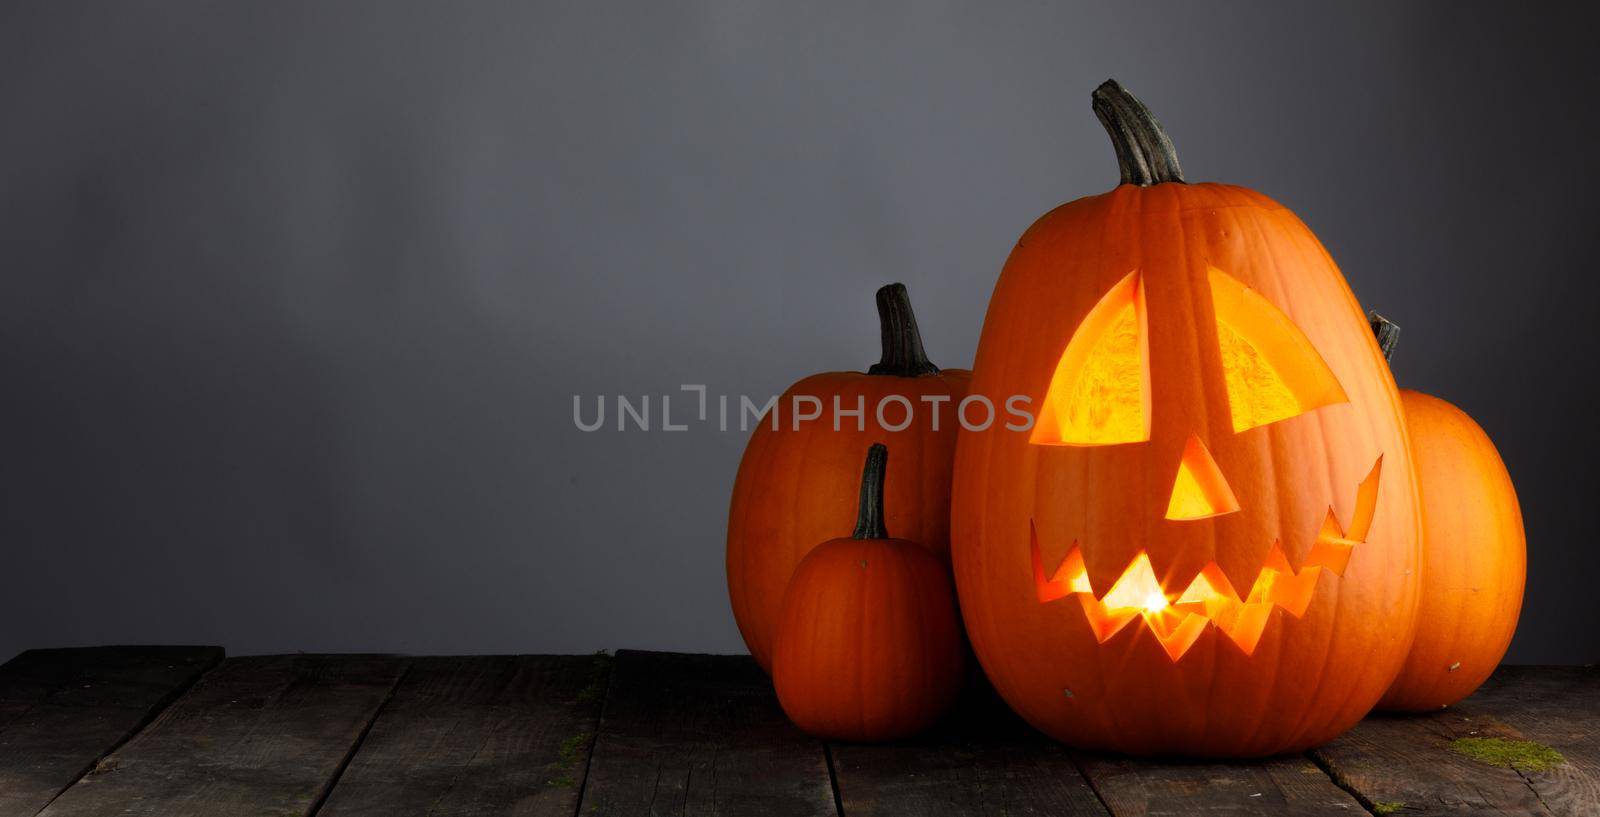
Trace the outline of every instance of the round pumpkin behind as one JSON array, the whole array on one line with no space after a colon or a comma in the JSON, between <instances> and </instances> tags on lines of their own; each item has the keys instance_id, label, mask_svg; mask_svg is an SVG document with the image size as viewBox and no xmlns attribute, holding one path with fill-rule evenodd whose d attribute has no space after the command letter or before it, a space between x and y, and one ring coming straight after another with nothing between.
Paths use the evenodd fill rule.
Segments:
<instances>
[{"instance_id":1,"label":"round pumpkin behind","mask_svg":"<svg viewBox=\"0 0 1600 817\"><path fill-rule=\"evenodd\" d=\"M809 551L796 570L785 595L777 630L772 672L777 696L786 714L805 732L821 738L858 741L882 741L911 736L929 727L950 708L964 681L965 648L948 567L943 560L915 542L890 538L884 526L883 487L887 452L883 444L872 445L863 471L857 527L851 537L830 540Z\"/></svg>"},{"instance_id":2,"label":"round pumpkin behind","mask_svg":"<svg viewBox=\"0 0 1600 817\"><path fill-rule=\"evenodd\" d=\"M1378 705L1383 709L1398 711L1429 711L1455 704L1477 689L1497 667L1512 639L1520 613L1526 574L1526 543L1520 508L1509 474L1490 438L1468 415L1446 401L1411 390L1401 390L1423 508L1423 564L1421 600L1415 640L1402 670Z\"/></svg>"},{"instance_id":3,"label":"round pumpkin behind","mask_svg":"<svg viewBox=\"0 0 1600 817\"><path fill-rule=\"evenodd\" d=\"M890 530L948 558L950 482L957 428L956 405L966 396L970 371L938 368L927 359L904 285L893 283L877 291L883 359L867 371L814 374L794 384L777 401L778 427L765 416L754 432L741 461L730 506L726 560L730 600L738 627L752 656L770 674L773 640L784 593L796 567L811 549L834 536L855 515L861 452L874 442L890 442L896 450L897 469L885 486ZM795 397L812 397L820 401L821 417L795 424ZM836 430L834 423L835 399L842 410L864 409L861 418L841 416ZM804 403L808 415L818 404Z\"/></svg>"}]
</instances>

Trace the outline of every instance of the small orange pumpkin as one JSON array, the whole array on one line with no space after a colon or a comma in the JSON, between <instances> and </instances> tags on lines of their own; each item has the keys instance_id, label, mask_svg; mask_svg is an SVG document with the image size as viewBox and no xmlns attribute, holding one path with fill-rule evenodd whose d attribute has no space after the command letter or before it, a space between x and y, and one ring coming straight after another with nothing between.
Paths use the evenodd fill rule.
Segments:
<instances>
[{"instance_id":1,"label":"small orange pumpkin","mask_svg":"<svg viewBox=\"0 0 1600 817\"><path fill-rule=\"evenodd\" d=\"M1526 575L1526 544L1520 508L1510 476L1493 443L1479 425L1457 407L1427 394L1401 389L1401 396L1409 431L1423 512L1423 564L1420 607L1415 639L1402 670L1379 703L1379 708L1394 711L1430 711L1457 703L1478 688L1499 664L1509 646L1519 617ZM1372 320L1387 353L1393 349L1394 326L1375 314Z\"/></svg>"},{"instance_id":2,"label":"small orange pumpkin","mask_svg":"<svg viewBox=\"0 0 1600 817\"><path fill-rule=\"evenodd\" d=\"M783 595L795 567L811 548L834 535L854 511L860 452L872 442L892 441L900 466L886 484L889 528L943 556L948 554L950 480L957 428L956 406L966 394L970 371L938 368L926 356L905 286L896 282L877 291L883 358L866 372L838 372L813 375L794 384L777 401L777 428L765 417L753 433L738 470L729 515L726 563L730 600L738 627L752 656L770 673L772 640ZM795 398L819 400L822 417L796 425ZM832 420L835 403L847 411L863 408L861 418L841 417L837 430Z\"/></svg>"},{"instance_id":3,"label":"small orange pumpkin","mask_svg":"<svg viewBox=\"0 0 1600 817\"><path fill-rule=\"evenodd\" d=\"M963 684L965 651L951 579L946 564L928 549L908 540L889 538L884 523L883 492L887 449L876 443L869 450L861 481L858 519L852 536L821 543L801 561L787 590L777 630L773 672L776 693L785 712L802 730L821 738L860 741L890 740L915 734L934 724L948 709Z\"/></svg>"}]
</instances>

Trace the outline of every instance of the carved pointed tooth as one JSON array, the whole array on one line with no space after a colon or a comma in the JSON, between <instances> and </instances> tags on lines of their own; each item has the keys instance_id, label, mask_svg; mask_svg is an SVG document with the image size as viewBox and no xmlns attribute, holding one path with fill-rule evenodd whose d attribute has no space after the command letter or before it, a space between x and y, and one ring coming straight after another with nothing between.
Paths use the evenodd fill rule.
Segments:
<instances>
[{"instance_id":1,"label":"carved pointed tooth","mask_svg":"<svg viewBox=\"0 0 1600 817\"><path fill-rule=\"evenodd\" d=\"M1100 600L1109 609L1132 608L1137 610L1153 612L1165 609L1168 605L1168 600L1146 554L1140 553L1111 588Z\"/></svg>"},{"instance_id":2,"label":"carved pointed tooth","mask_svg":"<svg viewBox=\"0 0 1600 817\"><path fill-rule=\"evenodd\" d=\"M1224 630L1230 639L1247 655L1252 655L1268 623L1271 619L1274 608L1272 603L1260 602L1246 604L1241 607L1231 626Z\"/></svg>"},{"instance_id":3,"label":"carved pointed tooth","mask_svg":"<svg viewBox=\"0 0 1600 817\"><path fill-rule=\"evenodd\" d=\"M1355 543L1344 539L1327 539L1319 538L1314 544L1303 568L1316 567L1326 568L1336 575L1342 576L1347 568Z\"/></svg>"},{"instance_id":4,"label":"carved pointed tooth","mask_svg":"<svg viewBox=\"0 0 1600 817\"><path fill-rule=\"evenodd\" d=\"M1213 621L1220 621L1229 615L1242 602L1236 591L1217 565L1213 563L1199 573L1173 604L1178 607L1200 612Z\"/></svg>"},{"instance_id":5,"label":"carved pointed tooth","mask_svg":"<svg viewBox=\"0 0 1600 817\"><path fill-rule=\"evenodd\" d=\"M1302 566L1302 570L1310 566L1324 567L1342 576L1349 560L1352 548L1356 542L1346 538L1334 509L1330 506L1319 534Z\"/></svg>"},{"instance_id":6,"label":"carved pointed tooth","mask_svg":"<svg viewBox=\"0 0 1600 817\"><path fill-rule=\"evenodd\" d=\"M1183 657L1212 623L1204 616L1193 614L1182 614L1182 619L1165 634L1152 628L1158 639L1174 663Z\"/></svg>"},{"instance_id":7,"label":"carved pointed tooth","mask_svg":"<svg viewBox=\"0 0 1600 817\"><path fill-rule=\"evenodd\" d=\"M1076 596L1081 602L1085 617L1099 642L1104 643L1140 615L1137 609L1124 609L1110 610L1101 602L1096 600L1089 594L1080 594Z\"/></svg>"},{"instance_id":8,"label":"carved pointed tooth","mask_svg":"<svg viewBox=\"0 0 1600 817\"><path fill-rule=\"evenodd\" d=\"M1298 574L1276 574L1270 578L1264 600L1280 606L1297 618L1302 617L1314 596L1322 568L1318 567L1307 567Z\"/></svg>"},{"instance_id":9,"label":"carved pointed tooth","mask_svg":"<svg viewBox=\"0 0 1600 817\"><path fill-rule=\"evenodd\" d=\"M1259 571L1253 579L1249 593L1243 599L1248 603L1269 602L1269 594L1278 576L1293 576L1294 572L1279 542L1275 541L1269 549Z\"/></svg>"},{"instance_id":10,"label":"carved pointed tooth","mask_svg":"<svg viewBox=\"0 0 1600 817\"><path fill-rule=\"evenodd\" d=\"M1291 574L1295 572L1288 559L1280 541L1274 541L1262 563L1262 570L1273 570L1278 572Z\"/></svg>"},{"instance_id":11,"label":"carved pointed tooth","mask_svg":"<svg viewBox=\"0 0 1600 817\"><path fill-rule=\"evenodd\" d=\"M1383 456L1379 455L1367 477L1360 484L1357 490L1356 508L1345 536L1357 542L1366 542L1375 513L1380 484Z\"/></svg>"},{"instance_id":12,"label":"carved pointed tooth","mask_svg":"<svg viewBox=\"0 0 1600 817\"><path fill-rule=\"evenodd\" d=\"M1141 558L1148 559L1139 541L1100 541L1086 536L1084 540L1089 543L1082 555L1091 592L1098 598L1103 599Z\"/></svg>"},{"instance_id":13,"label":"carved pointed tooth","mask_svg":"<svg viewBox=\"0 0 1600 817\"><path fill-rule=\"evenodd\" d=\"M1036 591L1040 602L1045 603L1056 600L1074 592L1081 592L1087 589L1087 578L1084 574L1081 555L1076 540L1058 567L1047 576L1045 565L1034 524L1030 522L1030 554Z\"/></svg>"},{"instance_id":14,"label":"carved pointed tooth","mask_svg":"<svg viewBox=\"0 0 1600 817\"><path fill-rule=\"evenodd\" d=\"M1174 603L1183 596L1208 569L1214 571L1219 576L1223 575L1211 558L1211 554L1202 549L1198 552L1184 552L1176 556L1168 550L1166 554L1151 554L1150 559L1152 570L1157 581L1170 602Z\"/></svg>"},{"instance_id":15,"label":"carved pointed tooth","mask_svg":"<svg viewBox=\"0 0 1600 817\"><path fill-rule=\"evenodd\" d=\"M1216 563L1212 563L1195 576L1178 599L1178 603L1191 602L1202 602L1219 596L1237 599L1238 595L1231 584Z\"/></svg>"},{"instance_id":16,"label":"carved pointed tooth","mask_svg":"<svg viewBox=\"0 0 1600 817\"><path fill-rule=\"evenodd\" d=\"M1041 603L1052 601L1065 595L1052 581L1047 578L1036 530L1030 520L1030 552L1032 571L1038 599Z\"/></svg>"},{"instance_id":17,"label":"carved pointed tooth","mask_svg":"<svg viewBox=\"0 0 1600 817\"><path fill-rule=\"evenodd\" d=\"M1248 551L1242 548L1227 549L1219 548L1215 562L1216 569L1241 596L1246 595L1257 580L1264 564L1271 564L1283 560L1281 543L1276 539L1272 539L1264 549L1258 544L1256 549Z\"/></svg>"},{"instance_id":18,"label":"carved pointed tooth","mask_svg":"<svg viewBox=\"0 0 1600 817\"><path fill-rule=\"evenodd\" d=\"M1192 614L1188 612L1167 609L1152 613L1146 613L1142 616L1145 626L1160 638L1164 639L1172 635L1184 621L1188 619Z\"/></svg>"},{"instance_id":19,"label":"carved pointed tooth","mask_svg":"<svg viewBox=\"0 0 1600 817\"><path fill-rule=\"evenodd\" d=\"M1059 567L1053 580L1064 584L1071 593L1090 593L1091 589L1081 553L1076 541Z\"/></svg>"},{"instance_id":20,"label":"carved pointed tooth","mask_svg":"<svg viewBox=\"0 0 1600 817\"><path fill-rule=\"evenodd\" d=\"M1328 509L1323 523L1318 535L1319 539L1327 538L1334 539L1343 539L1345 536L1343 529L1339 522L1334 507L1330 505Z\"/></svg>"}]
</instances>

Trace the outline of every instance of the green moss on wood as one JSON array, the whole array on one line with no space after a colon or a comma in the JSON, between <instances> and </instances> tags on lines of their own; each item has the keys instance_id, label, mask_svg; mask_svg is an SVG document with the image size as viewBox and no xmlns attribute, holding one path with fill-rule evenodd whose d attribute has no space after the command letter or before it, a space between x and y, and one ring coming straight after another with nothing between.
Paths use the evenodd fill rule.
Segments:
<instances>
[{"instance_id":1,"label":"green moss on wood","mask_svg":"<svg viewBox=\"0 0 1600 817\"><path fill-rule=\"evenodd\" d=\"M569 766L577 761L580 751L588 745L591 739L592 735L588 733L580 733L564 740L560 745L558 752L558 756L561 763Z\"/></svg>"},{"instance_id":2,"label":"green moss on wood","mask_svg":"<svg viewBox=\"0 0 1600 817\"><path fill-rule=\"evenodd\" d=\"M1533 741L1474 737L1457 739L1449 745L1452 751L1482 763L1529 772L1542 772L1566 762L1563 754L1550 747Z\"/></svg>"},{"instance_id":3,"label":"green moss on wood","mask_svg":"<svg viewBox=\"0 0 1600 817\"><path fill-rule=\"evenodd\" d=\"M571 787L576 783L573 773L580 758L580 753L590 747L594 737L592 733L584 732L566 738L559 744L557 760L548 765L548 772L554 776L547 781L547 785L561 787Z\"/></svg>"},{"instance_id":4,"label":"green moss on wood","mask_svg":"<svg viewBox=\"0 0 1600 817\"><path fill-rule=\"evenodd\" d=\"M1373 813L1377 815L1389 815L1398 813L1407 807L1404 802L1396 801L1375 801L1372 805Z\"/></svg>"},{"instance_id":5,"label":"green moss on wood","mask_svg":"<svg viewBox=\"0 0 1600 817\"><path fill-rule=\"evenodd\" d=\"M591 670L590 680L587 686L580 691L576 699L579 704L586 705L597 705L603 701L610 676L612 656L602 651L595 654Z\"/></svg>"}]
</instances>

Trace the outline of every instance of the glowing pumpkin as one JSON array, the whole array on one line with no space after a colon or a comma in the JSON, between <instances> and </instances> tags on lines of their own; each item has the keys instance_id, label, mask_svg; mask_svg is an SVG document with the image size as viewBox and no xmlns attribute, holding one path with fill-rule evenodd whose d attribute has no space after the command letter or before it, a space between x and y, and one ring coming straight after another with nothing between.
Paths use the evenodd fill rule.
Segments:
<instances>
[{"instance_id":1,"label":"glowing pumpkin","mask_svg":"<svg viewBox=\"0 0 1600 817\"><path fill-rule=\"evenodd\" d=\"M883 489L887 450L876 443L869 450L861 481L859 514L853 536L821 543L801 561L787 590L778 627L772 675L777 696L787 716L806 732L822 738L862 741L890 740L910 736L931 726L952 704L964 680L965 649L948 567L941 558L915 542L890 538L884 523Z\"/></svg>"},{"instance_id":2,"label":"glowing pumpkin","mask_svg":"<svg viewBox=\"0 0 1600 817\"><path fill-rule=\"evenodd\" d=\"M1443 400L1410 390L1401 390L1423 509L1423 564L1421 598L1415 639L1403 668L1379 704L1379 708L1400 711L1433 711L1460 701L1479 687L1500 663L1511 641L1519 616L1526 574L1526 544L1519 504L1509 474L1490 438L1467 414ZM1372 320L1387 354L1392 352L1397 328L1377 315Z\"/></svg>"},{"instance_id":3,"label":"glowing pumpkin","mask_svg":"<svg viewBox=\"0 0 1600 817\"><path fill-rule=\"evenodd\" d=\"M1399 670L1411 638L1417 600L1418 504L1397 390L1354 296L1324 247L1292 213L1259 193L1225 184L1185 184L1167 136L1139 101L1111 81L1094 92L1094 107L1116 145L1124 183L1111 192L1068 203L1043 216L1017 242L992 296L974 367L973 393L997 400L1024 395L1037 412L1031 431L961 431L953 490L952 555L961 606L972 645L994 687L1019 714L1049 735L1078 746L1144 754L1259 756L1311 747L1340 733L1367 713Z\"/></svg>"},{"instance_id":4,"label":"glowing pumpkin","mask_svg":"<svg viewBox=\"0 0 1600 817\"><path fill-rule=\"evenodd\" d=\"M938 368L927 359L905 286L893 283L877 291L883 358L866 372L837 372L812 375L792 385L778 400L776 428L766 417L755 429L738 468L729 515L726 566L730 599L738 627L752 656L770 673L773 636L785 589L797 564L815 545L836 535L840 525L855 513L861 451L874 441L893 443L900 466L886 484L889 529L944 556L948 553L950 480L957 428L956 405L965 397L970 371ZM799 404L811 420L801 421L796 399L816 402Z\"/></svg>"}]
</instances>

